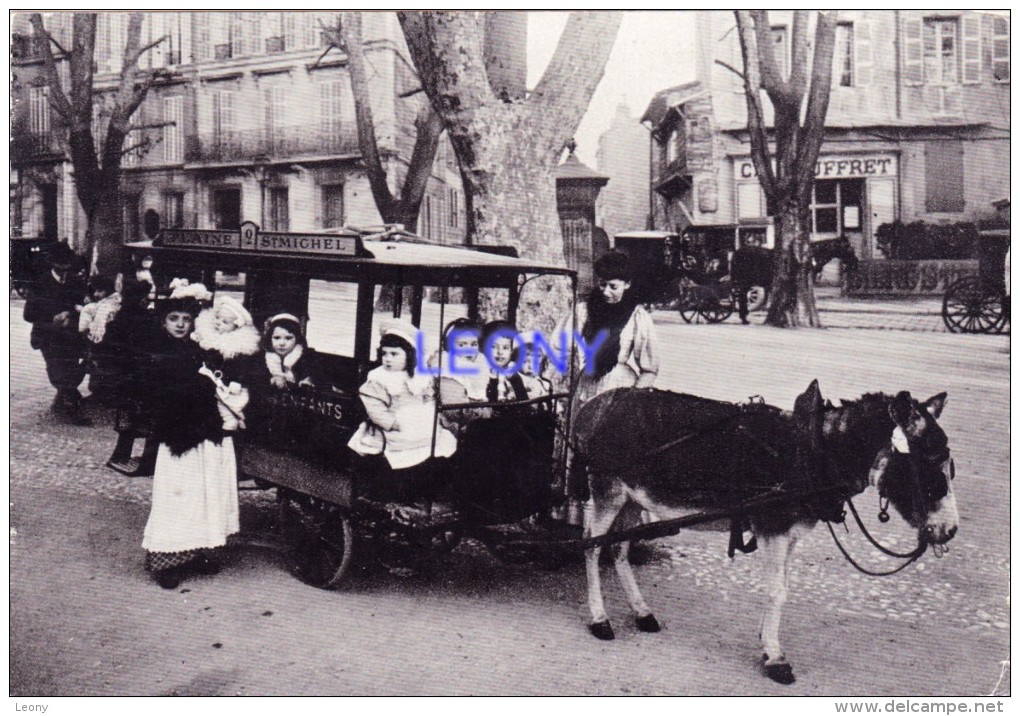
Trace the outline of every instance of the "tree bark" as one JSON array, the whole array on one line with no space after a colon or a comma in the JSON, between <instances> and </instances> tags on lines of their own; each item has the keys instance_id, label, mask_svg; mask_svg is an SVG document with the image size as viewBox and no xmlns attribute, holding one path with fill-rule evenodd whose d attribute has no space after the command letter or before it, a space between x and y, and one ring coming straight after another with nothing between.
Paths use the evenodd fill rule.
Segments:
<instances>
[{"instance_id":1,"label":"tree bark","mask_svg":"<svg viewBox=\"0 0 1020 716\"><path fill-rule=\"evenodd\" d=\"M94 100L93 83L97 14L93 13L74 13L72 47L68 54L70 87L65 90L61 85L51 45L52 40L39 13L33 13L30 19L37 36L44 38L42 57L51 106L68 132L67 143L75 178L76 195L87 219L84 255L94 258L96 273L114 277L120 268L120 247L123 234L120 186L121 164L126 137L131 130L131 118L144 100L155 81L163 74L160 70L142 73L138 65L140 57L167 38L162 37L147 45L141 45L142 12L130 14L121 74L110 107L110 120L98 154L92 125Z\"/></svg>"},{"instance_id":2,"label":"tree bark","mask_svg":"<svg viewBox=\"0 0 1020 716\"><path fill-rule=\"evenodd\" d=\"M361 12L343 12L338 30L333 31L337 44L347 52L362 164L369 182L376 206L384 223L402 224L410 231L416 231L420 211L443 128L441 122L428 101L424 101L415 121L416 138L401 191L397 197L390 191L387 172L377 142L363 39Z\"/></svg>"},{"instance_id":3,"label":"tree bark","mask_svg":"<svg viewBox=\"0 0 1020 716\"><path fill-rule=\"evenodd\" d=\"M815 302L810 267L810 201L815 165L824 134L824 124L830 92L836 21L835 13L820 13L817 18L812 65L808 74L808 58L812 55L808 34L809 14L805 11L795 11L791 36L791 66L789 78L782 77L774 49L768 11L735 11L738 33L744 64L744 85L752 158L776 230L775 273L766 325L778 326L821 326ZM763 88L774 108L773 154L760 93ZM807 101L803 125L800 118L806 95Z\"/></svg>"},{"instance_id":4,"label":"tree bark","mask_svg":"<svg viewBox=\"0 0 1020 716\"><path fill-rule=\"evenodd\" d=\"M618 12L571 13L550 64L529 98L508 102L494 92L485 68L482 21L473 12L399 12L399 19L425 90L448 132L464 177L472 244L509 245L533 260L560 266L564 264L563 239L556 207L554 171L567 141L572 137L602 75L622 18ZM523 327L549 331L568 306L567 293L559 281L530 286L522 298L519 320Z\"/></svg>"}]
</instances>

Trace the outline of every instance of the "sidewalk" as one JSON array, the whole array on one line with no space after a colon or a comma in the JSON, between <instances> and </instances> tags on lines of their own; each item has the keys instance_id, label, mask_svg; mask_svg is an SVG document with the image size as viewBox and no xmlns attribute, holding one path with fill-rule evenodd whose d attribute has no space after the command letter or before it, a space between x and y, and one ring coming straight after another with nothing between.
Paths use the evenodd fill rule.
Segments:
<instances>
[{"instance_id":1,"label":"sidewalk","mask_svg":"<svg viewBox=\"0 0 1020 716\"><path fill-rule=\"evenodd\" d=\"M861 328L881 330L897 330L931 332L948 332L941 316L943 298L936 296L879 297L875 298L841 296L838 287L818 287L816 291L816 300L823 325L832 328Z\"/></svg>"}]
</instances>

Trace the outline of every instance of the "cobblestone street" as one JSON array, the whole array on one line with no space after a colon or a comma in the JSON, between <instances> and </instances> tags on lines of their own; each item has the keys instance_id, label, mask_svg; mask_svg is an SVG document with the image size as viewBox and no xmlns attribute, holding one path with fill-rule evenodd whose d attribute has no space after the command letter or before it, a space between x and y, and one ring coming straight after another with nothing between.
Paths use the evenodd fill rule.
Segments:
<instances>
[{"instance_id":1,"label":"cobblestone street","mask_svg":"<svg viewBox=\"0 0 1020 716\"><path fill-rule=\"evenodd\" d=\"M46 410L52 396L39 354L28 348L28 325L21 320L22 301L11 300L11 694L603 694L966 695L1009 694L1009 619L1009 337L961 336L923 328L906 330L888 320L927 326L930 316L915 306L848 313L858 328L791 332L732 323L686 326L675 312L653 314L665 351L658 386L735 402L758 394L784 409L816 377L826 398L855 398L865 392L908 390L921 400L945 389L950 397L942 420L955 458L961 526L941 561L930 554L898 576L878 580L858 574L840 557L823 525L808 535L795 553L783 635L799 681L785 690L757 672L757 624L763 599L757 556L725 558L726 535L692 530L657 543L654 560L636 573L665 630L660 636L635 633L612 569L606 572L607 606L620 627L617 642L598 643L587 635L583 567L576 563L550 573L530 564L503 566L470 542L421 574L406 577L366 570L338 593L310 589L288 575L278 554L244 538L233 547L224 574L187 583L177 592L162 592L142 572L140 541L152 480L122 476L104 467L114 439L110 414L89 409L97 425L83 429L53 424ZM272 518L272 493L244 492L241 525L250 534L264 531ZM841 536L853 552L874 569L894 566L855 534ZM895 520L878 528L892 547L912 547L909 528ZM856 501L866 521L875 526L876 496L869 490ZM846 313L824 313L834 327Z\"/></svg>"}]
</instances>

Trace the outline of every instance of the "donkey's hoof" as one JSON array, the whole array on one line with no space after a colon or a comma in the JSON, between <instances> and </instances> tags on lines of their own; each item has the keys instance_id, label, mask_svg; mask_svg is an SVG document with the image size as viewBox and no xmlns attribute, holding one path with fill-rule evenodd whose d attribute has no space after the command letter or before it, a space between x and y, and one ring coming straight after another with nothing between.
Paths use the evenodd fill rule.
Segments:
<instances>
[{"instance_id":1,"label":"donkey's hoof","mask_svg":"<svg viewBox=\"0 0 1020 716\"><path fill-rule=\"evenodd\" d=\"M785 661L772 664L765 663L764 668L766 676L776 682L785 685L793 684L796 680L791 665Z\"/></svg>"},{"instance_id":2,"label":"donkey's hoof","mask_svg":"<svg viewBox=\"0 0 1020 716\"><path fill-rule=\"evenodd\" d=\"M614 639L615 635L609 621L602 621L589 624L589 629L592 635L601 640L609 641Z\"/></svg>"},{"instance_id":3,"label":"donkey's hoof","mask_svg":"<svg viewBox=\"0 0 1020 716\"><path fill-rule=\"evenodd\" d=\"M639 631L649 633L661 632L661 627L653 614L648 614L648 615L636 617L636 626Z\"/></svg>"}]
</instances>

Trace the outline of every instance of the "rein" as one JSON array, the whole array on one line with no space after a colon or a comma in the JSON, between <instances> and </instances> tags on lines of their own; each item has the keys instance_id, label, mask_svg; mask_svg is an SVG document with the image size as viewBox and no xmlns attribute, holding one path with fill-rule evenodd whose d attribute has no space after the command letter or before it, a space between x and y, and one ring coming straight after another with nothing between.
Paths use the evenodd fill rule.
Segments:
<instances>
[{"instance_id":1,"label":"rein","mask_svg":"<svg viewBox=\"0 0 1020 716\"><path fill-rule=\"evenodd\" d=\"M846 501L855 520L861 531L870 543L883 554L896 558L906 560L903 564L889 571L878 572L867 569L856 562L839 540L836 534L831 522L826 522L831 535L838 549L851 565L864 574L871 576L889 576L899 572L920 558L925 552L928 546L926 542L920 539L916 548L909 553L900 553L889 549L880 544L869 532L854 505L852 499L848 497ZM886 513L880 512L880 521L881 515Z\"/></svg>"}]
</instances>

